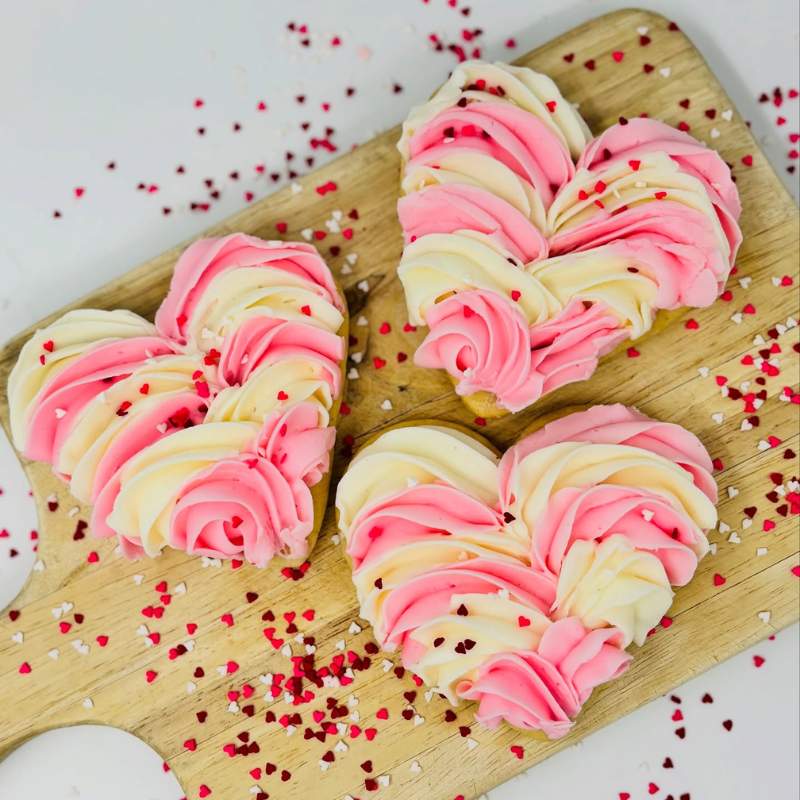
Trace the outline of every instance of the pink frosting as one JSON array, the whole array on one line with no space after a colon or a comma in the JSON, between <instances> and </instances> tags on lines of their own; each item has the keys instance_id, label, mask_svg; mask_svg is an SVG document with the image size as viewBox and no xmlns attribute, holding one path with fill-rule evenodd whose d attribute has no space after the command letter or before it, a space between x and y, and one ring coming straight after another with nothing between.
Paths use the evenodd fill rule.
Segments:
<instances>
[{"instance_id":1,"label":"pink frosting","mask_svg":"<svg viewBox=\"0 0 800 800\"><path fill-rule=\"evenodd\" d=\"M257 452L276 466L289 482L302 481L311 487L319 482L330 467L330 452L335 441L336 431L335 427L320 427L320 414L317 404L306 402L291 407L285 412L275 411L266 418L256 443Z\"/></svg>"},{"instance_id":2,"label":"pink frosting","mask_svg":"<svg viewBox=\"0 0 800 800\"><path fill-rule=\"evenodd\" d=\"M628 331L620 328L618 318L601 303L587 304L576 298L566 306L563 311L546 322L531 328L532 365L543 377L542 394L552 391L563 385L590 377L596 368L599 358L612 350L615 346L629 337Z\"/></svg>"},{"instance_id":3,"label":"pink frosting","mask_svg":"<svg viewBox=\"0 0 800 800\"><path fill-rule=\"evenodd\" d=\"M112 482L118 470L131 458L143 449L176 431L203 423L207 408L206 402L195 393L182 392L163 396L156 407L146 412L138 412L123 430L116 435L99 462L96 470L92 498L94 504L107 483Z\"/></svg>"},{"instance_id":4,"label":"pink frosting","mask_svg":"<svg viewBox=\"0 0 800 800\"><path fill-rule=\"evenodd\" d=\"M599 170L611 163L621 160L631 160L643 153L659 151L667 153L684 171L699 179L703 184L716 211L730 244L732 263L741 240L741 234L737 221L741 213L740 199L729 168L717 152L704 146L687 133L678 130L660 121L646 118L635 118L624 124L613 125L587 145L578 162L578 167Z\"/></svg>"},{"instance_id":5,"label":"pink frosting","mask_svg":"<svg viewBox=\"0 0 800 800\"><path fill-rule=\"evenodd\" d=\"M397 208L399 220L403 230L406 244L431 233L451 233L461 230L472 230L489 236L501 250L505 250L521 262L525 263L547 257L548 247L547 239L526 216L506 201L480 187L455 183L448 183L426 187L399 199Z\"/></svg>"},{"instance_id":6,"label":"pink frosting","mask_svg":"<svg viewBox=\"0 0 800 800\"><path fill-rule=\"evenodd\" d=\"M383 625L381 644L391 650L399 645L403 647L403 664L412 670L425 650L414 638L414 631L425 622L449 614L456 614L455 596L470 594L493 594L507 590L511 599L542 614L547 615L555 599L555 582L542 574L536 573L523 565L478 558L421 574L398 587L391 592L382 609Z\"/></svg>"},{"instance_id":7,"label":"pink frosting","mask_svg":"<svg viewBox=\"0 0 800 800\"><path fill-rule=\"evenodd\" d=\"M717 487L712 474L713 466L708 452L697 437L679 425L651 419L638 411L620 404L601 405L557 419L528 436L506 451L499 464L499 483L502 508L508 508L511 502L510 479L514 469L530 452L562 442L588 442L604 444L623 444L647 450L675 462L689 472L698 488L715 504L717 497Z\"/></svg>"},{"instance_id":8,"label":"pink frosting","mask_svg":"<svg viewBox=\"0 0 800 800\"><path fill-rule=\"evenodd\" d=\"M115 383L127 377L148 358L175 353L173 344L157 337L133 337L99 344L83 352L72 362L53 376L38 393L31 408L25 454L29 459L55 463L66 436L72 429L84 407L96 397Z\"/></svg>"},{"instance_id":9,"label":"pink frosting","mask_svg":"<svg viewBox=\"0 0 800 800\"><path fill-rule=\"evenodd\" d=\"M284 243L272 243L241 233L235 233L224 237L198 240L185 250L176 264L168 293L157 312L155 319L156 327L162 335L185 343L185 327L202 295L215 277L228 270L245 266L269 266L302 278L316 286L320 295L342 311L343 306L330 271L314 247L308 244L294 242Z\"/></svg>"},{"instance_id":10,"label":"pink frosting","mask_svg":"<svg viewBox=\"0 0 800 800\"><path fill-rule=\"evenodd\" d=\"M482 665L475 680L462 682L456 689L460 697L478 702L477 720L491 729L504 720L518 728L542 731L553 740L567 735L582 706L595 687L619 676L627 669L632 657L621 648L622 634L614 628L587 631L577 618L567 618L554 623L544 634L536 651L498 654Z\"/></svg>"},{"instance_id":11,"label":"pink frosting","mask_svg":"<svg viewBox=\"0 0 800 800\"><path fill-rule=\"evenodd\" d=\"M599 357L628 337L628 332L620 328L617 318L598 303L587 307L581 300L574 300L559 314L546 322L529 328L527 322L513 301L489 290L474 290L457 293L434 305L427 313L428 334L416 351L415 362L419 366L444 369L458 381L456 388L458 394L467 396L481 390L493 393L500 405L512 411L518 411L533 403L543 395L567 383L588 378L596 368Z\"/></svg>"},{"instance_id":12,"label":"pink frosting","mask_svg":"<svg viewBox=\"0 0 800 800\"><path fill-rule=\"evenodd\" d=\"M320 366L334 397L340 393L342 380L340 363L344 356L344 340L340 336L313 325L265 316L256 316L248 319L225 340L219 364L220 379L229 386L245 383L254 372L261 367L292 358L307 360Z\"/></svg>"},{"instance_id":13,"label":"pink frosting","mask_svg":"<svg viewBox=\"0 0 800 800\"><path fill-rule=\"evenodd\" d=\"M532 545L533 567L557 578L572 543L577 540L595 540L599 542L612 535L623 534L635 549L652 552L660 560L672 585L683 586L694 576L698 561L697 553L704 546L705 537L690 518L659 495L632 487L600 485L586 488L562 488L551 497L545 513L537 523Z\"/></svg>"},{"instance_id":14,"label":"pink frosting","mask_svg":"<svg viewBox=\"0 0 800 800\"><path fill-rule=\"evenodd\" d=\"M409 152L413 164L421 153L431 152L435 163L437 155L446 154L449 148L464 148L483 153L504 164L514 172L528 181L539 192L545 207L549 207L557 190L574 175L574 167L567 148L549 127L536 116L512 104L478 101L462 107L454 106L443 111L418 129L409 140Z\"/></svg>"},{"instance_id":15,"label":"pink frosting","mask_svg":"<svg viewBox=\"0 0 800 800\"><path fill-rule=\"evenodd\" d=\"M264 567L277 553L294 559L307 555L307 539L313 527L313 501L307 485L299 479L291 482L269 461L245 454L236 459L221 460L184 483L173 511L170 524L170 545L192 554L228 558L240 556L256 566Z\"/></svg>"},{"instance_id":16,"label":"pink frosting","mask_svg":"<svg viewBox=\"0 0 800 800\"><path fill-rule=\"evenodd\" d=\"M634 206L616 214L599 209L589 221L577 228L555 235L551 242L552 253L556 255L605 247L608 252L627 259L655 282L658 289L654 308L670 309L686 306L705 307L714 302L727 279L732 263L723 257L711 223L706 215L681 203L667 200Z\"/></svg>"},{"instance_id":17,"label":"pink frosting","mask_svg":"<svg viewBox=\"0 0 800 800\"><path fill-rule=\"evenodd\" d=\"M467 536L498 534L501 530L501 519L496 511L462 491L446 484L433 483L414 486L362 509L351 525L347 552L356 570L366 563L371 563L402 545L444 537L457 533Z\"/></svg>"}]
</instances>

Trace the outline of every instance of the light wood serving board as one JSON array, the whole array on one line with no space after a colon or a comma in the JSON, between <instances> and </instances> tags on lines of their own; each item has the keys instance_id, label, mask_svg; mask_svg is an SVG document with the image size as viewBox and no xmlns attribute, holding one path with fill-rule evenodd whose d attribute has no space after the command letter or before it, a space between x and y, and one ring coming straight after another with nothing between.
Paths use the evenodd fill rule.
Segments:
<instances>
[{"instance_id":1,"label":"light wood serving board","mask_svg":"<svg viewBox=\"0 0 800 800\"><path fill-rule=\"evenodd\" d=\"M688 121L693 134L714 144L734 167L743 202L744 243L732 281L733 300L673 317L661 332L636 345L642 355L630 359L624 349L605 359L592 380L562 388L525 413L491 422L479 431L506 448L535 418L562 406L620 401L693 430L722 462L720 515L742 539L740 544L728 543L728 534L711 534L719 550L702 562L692 585L678 592L669 629L659 629L639 651L628 674L593 694L571 737L547 744L505 727L491 734L472 725L473 750L458 728L472 721L472 708L460 709L457 723L444 722L445 701L419 691L413 704L424 725L402 717L413 681L385 670L381 655L346 688L315 690L316 700L293 709L282 698L266 701L262 673L289 673L290 661L263 638L262 628L269 625L299 653L306 648L285 635L285 612L296 611L299 631L314 637L316 666L331 662L341 640L362 656L371 631L350 632L358 610L343 554L331 539L335 529L330 507L310 569L300 581L288 580L276 570L216 568L171 551L157 560L129 563L114 554L114 544L74 537L77 521L88 516L44 465L25 463L40 513L40 566L0 622L0 756L49 727L101 722L128 730L152 745L175 771L190 800L210 789L212 798L245 799L256 784L274 799L369 797L361 762L372 760L374 776L391 776L374 797L440 800L476 796L798 618L797 517L783 518L765 495L774 488L768 474L797 475L797 460L783 457L787 448L798 452L798 406L777 399L783 386L798 388L797 328L770 339L768 330L797 315L798 212L737 113L726 119L731 103L692 43L658 15L627 9L587 23L517 61L551 75L597 133L619 118L644 112L673 124ZM357 350L365 353L358 380L351 380L347 401L353 411L341 419L334 482L347 462L348 436L357 444L385 424L415 417L435 417L475 425L445 376L396 360L398 351L412 354L423 333L404 333L405 306L395 272L402 241L395 215L399 168L395 128L301 180L303 192L279 191L208 232L216 235L238 230L276 239L276 222L288 222L287 240L300 238L303 228L323 229L333 209L358 210L351 240L332 233L317 243L346 287ZM150 316L164 295L178 248L152 260L75 304L102 308L125 307ZM746 354L757 355L756 335L780 345L780 376L767 378L768 399L757 412L760 426L742 432L743 402L722 397L714 376L724 375L732 387L750 380L750 391L760 392L758 367L740 363ZM378 729L372 742L364 734L304 739L304 728L319 729L311 714L333 697L343 702L357 697L358 727ZM0 353L0 414L8 429L5 381L28 330ZM293 736L264 718L269 710L303 716ZM259 754L228 756L222 747L243 742L236 734L246 734L261 747ZM255 712L230 713L228 691L254 686L254 697L237 701ZM162 605L161 594L171 595L160 620L141 616L144 607ZM192 651L170 660L169 650L190 639ZM160 634L160 643L147 647L138 627ZM340 274L346 254L359 254L351 274ZM313 189L333 179L339 190L321 196ZM730 319L749 302L756 308L737 324ZM253 778L250 770L276 764L276 773ZM775 286L771 278L792 275L794 287ZM747 507L757 507L751 527L741 527ZM336 759L325 772L319 763L326 750ZM217 667L236 661L236 673L220 675ZM763 451L758 445L772 435L782 442ZM525 746L522 761L508 751L514 743ZM57 621L53 611L64 603L74 606ZM651 44L641 46L639 28L647 26ZM50 512L46 498L57 495L59 508ZM219 620L227 612L234 616L232 628ZM698 321L700 330L685 329L689 317ZM375 355L387 361L381 370L372 366ZM60 633L58 621L71 623L69 633ZM391 324L391 334L378 332L384 320ZM300 616L307 608L316 611L313 621ZM380 708L388 709L388 719L375 719ZM342 247L339 256L330 257L330 245ZM753 279L748 289L738 285L741 277ZM261 621L270 608L277 622ZM778 524L764 533L765 519ZM767 625L757 615L772 612ZM194 752L183 744L196 739Z\"/></svg>"}]
</instances>

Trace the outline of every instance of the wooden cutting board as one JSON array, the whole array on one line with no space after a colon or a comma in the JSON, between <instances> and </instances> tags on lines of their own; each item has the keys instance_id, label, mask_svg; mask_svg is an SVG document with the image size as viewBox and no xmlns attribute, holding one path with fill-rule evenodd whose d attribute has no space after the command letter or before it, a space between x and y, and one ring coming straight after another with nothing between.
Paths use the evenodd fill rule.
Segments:
<instances>
[{"instance_id":1,"label":"wooden cutting board","mask_svg":"<svg viewBox=\"0 0 800 800\"><path fill-rule=\"evenodd\" d=\"M720 515L742 541L731 544L728 533L711 535L718 552L703 561L691 586L678 592L670 628L656 630L623 678L594 693L570 738L546 744L505 727L492 734L473 725L467 738L458 729L472 720L472 708L460 709L457 722L444 722L445 702L435 696L429 702L408 676L399 679L379 655L344 689L321 689L313 701L293 709L280 697L265 702L260 674L290 672L290 661L265 640L261 628L272 625L298 655L306 647L285 634L285 613L295 611L297 629L314 640L316 668L340 654L336 643L363 655L371 631L356 632L357 607L344 556L332 540L334 525L330 508L311 566L301 581L288 579L275 570L216 568L174 552L152 561L129 563L114 554L113 544L75 537L76 525L87 516L44 465L25 463L39 508L41 541L37 569L0 624L0 755L48 728L87 722L104 723L130 731L152 745L172 767L191 800L211 789L211 798L249 798L255 784L275 798L370 797L361 763L372 760L373 776L391 776L376 794L382 798L472 798L798 618L797 518L784 518L766 495L774 488L769 474L796 475L798 436L797 406L777 399L783 386L798 387L797 329L777 332L797 310L798 212L699 52L661 16L629 9L589 22L517 61L552 75L597 133L623 115L649 114L676 125L685 120L695 136L713 143L733 166L742 195L744 240L729 302L672 317L665 329L637 345L641 356L630 359L624 348L605 360L591 381L562 388L525 413L490 423L480 431L505 448L538 416L565 405L620 401L691 429L722 462ZM443 374L415 369L410 359L399 364L397 352L412 353L423 334L404 331L404 302L395 271L402 245L395 213L399 167L395 128L301 180L302 192L279 191L208 232L216 235L239 230L275 239L277 222L288 222L287 239L300 238L302 229L323 230L334 209L342 209L353 238L331 233L317 243L345 285L362 363L346 397L352 412L341 420L334 481L347 463L349 436L357 443L385 424L421 415L475 425ZM163 297L178 249L154 259L75 304L105 308L122 306L150 316ZM760 392L758 367L741 363L747 353L758 357L758 335L779 345L780 376L766 378L767 396L752 430L742 430L744 402L722 397L714 376L726 376L728 385ZM311 712L325 708L328 697L345 703L340 721L377 732L371 742L364 733L305 739L304 729L320 729ZM0 378L4 381L29 330L10 342L0 356ZM261 753L228 757L224 745L239 745L249 736ZM302 714L293 736L265 715ZM228 691L241 691L244 683L256 688L252 698L238 698L238 713L230 712ZM249 772L269 761L278 770L256 779ZM191 640L194 649L172 659L169 650ZM314 189L332 180L339 189L320 196ZM359 256L349 275L340 271L352 252ZM9 429L5 390L0 397L3 426ZM160 620L141 615L149 606L164 609ZM772 279L792 275L795 286L774 286ZM402 716L410 701L423 723ZM161 640L147 647L141 624ZM319 760L329 750L336 760L324 771ZM508 750L511 743L525 746L521 761ZM684 326L690 317L700 323L697 331ZM652 43L639 44L643 26ZM771 435L781 443L761 449ZM233 614L231 628L219 618ZM261 620L270 609L277 621ZM48 510L54 494L59 508ZM767 624L757 614L772 613ZM385 707L389 719L375 717Z\"/></svg>"}]
</instances>

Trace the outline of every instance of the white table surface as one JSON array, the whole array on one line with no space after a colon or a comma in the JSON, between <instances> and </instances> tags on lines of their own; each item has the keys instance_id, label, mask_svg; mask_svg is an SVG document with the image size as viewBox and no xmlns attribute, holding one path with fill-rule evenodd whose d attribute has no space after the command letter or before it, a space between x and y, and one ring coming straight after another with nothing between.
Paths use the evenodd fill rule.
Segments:
<instances>
[{"instance_id":1,"label":"white table surface","mask_svg":"<svg viewBox=\"0 0 800 800\"><path fill-rule=\"evenodd\" d=\"M2 5L0 34L0 205L4 222L0 247L0 339L243 207L248 190L259 199L278 186L254 171L256 163L282 170L287 149L303 164L310 137L330 125L340 152L401 120L452 68L453 55L432 52L426 37L435 31L445 42L460 41L463 28L484 30L478 41L486 58L512 58L591 17L625 4L590 0L459 0L455 9L445 0L360 0L275 2L271 0L94 2L30 0ZM492 800L618 799L622 791L639 798L709 800L797 800L798 788L798 630L796 625L677 689L681 705L663 697L489 794ZM668 13L695 41L754 130L779 174L797 196L797 173L789 174L790 133L798 131L798 100L788 100L779 108L756 100L761 93L798 88L798 8L795 0L674 0L655 4L644 0L637 5ZM178 800L183 792L152 750L124 732L89 727L54 731L25 745L0 764L0 799ZM13 598L34 562L30 532L37 526L28 488L8 443L0 444L0 533L0 608ZM222 195L208 212L191 212L189 203L207 199L203 179L213 177ZM290 21L310 26L308 48L285 28ZM677 739L672 714L680 707L687 738ZM767 659L759 669L753 662L754 653ZM318 149L315 166L326 158ZM708 691L715 702L700 701ZM730 733L721 724L733 720Z\"/></svg>"}]
</instances>

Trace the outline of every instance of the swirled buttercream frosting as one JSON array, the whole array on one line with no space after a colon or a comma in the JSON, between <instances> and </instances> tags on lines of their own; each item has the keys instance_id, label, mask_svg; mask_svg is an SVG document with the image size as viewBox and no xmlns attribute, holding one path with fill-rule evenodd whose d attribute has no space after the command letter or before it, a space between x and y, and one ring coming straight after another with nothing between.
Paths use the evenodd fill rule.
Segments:
<instances>
[{"instance_id":1,"label":"swirled buttercream frosting","mask_svg":"<svg viewBox=\"0 0 800 800\"><path fill-rule=\"evenodd\" d=\"M381 648L399 653L405 666L452 702L477 701L477 719L492 728L502 721L555 738L565 735L594 688L624 673L632 657L625 649L632 643L641 645L672 604L674 588L687 584L708 548L705 532L716 524L716 490L710 458L698 439L680 426L653 420L630 408L619 406L597 406L559 419L520 440L501 457L475 437L459 429L425 422L387 430L365 446L355 457L337 488L336 508L363 617L371 623Z\"/></svg>"},{"instance_id":2,"label":"swirled buttercream frosting","mask_svg":"<svg viewBox=\"0 0 800 800\"><path fill-rule=\"evenodd\" d=\"M29 459L48 462L81 502L92 505L92 532L99 537L116 536L126 556L158 555L165 546L204 556L242 559L263 567L276 555L293 560L306 558L319 528L343 383L346 325L346 309L327 266L311 245L262 240L242 234L197 241L178 258L168 293L151 323L130 311L81 309L69 312L35 333L22 349L8 385L14 446Z\"/></svg>"},{"instance_id":3,"label":"swirled buttercream frosting","mask_svg":"<svg viewBox=\"0 0 800 800\"><path fill-rule=\"evenodd\" d=\"M659 309L709 306L723 289L742 237L737 223L741 208L730 170L720 156L685 133L653 119L622 120L594 139L579 114L548 77L525 68L471 61L461 64L428 102L411 110L398 145L403 162L402 195L397 209L406 245L398 268L412 324L428 326L428 334L414 357L417 365L446 370L464 398L486 392L494 410L517 412L561 385L591 377L601 357L621 342L638 338L649 330ZM514 380L509 380L509 363L515 366Z\"/></svg>"}]
</instances>

